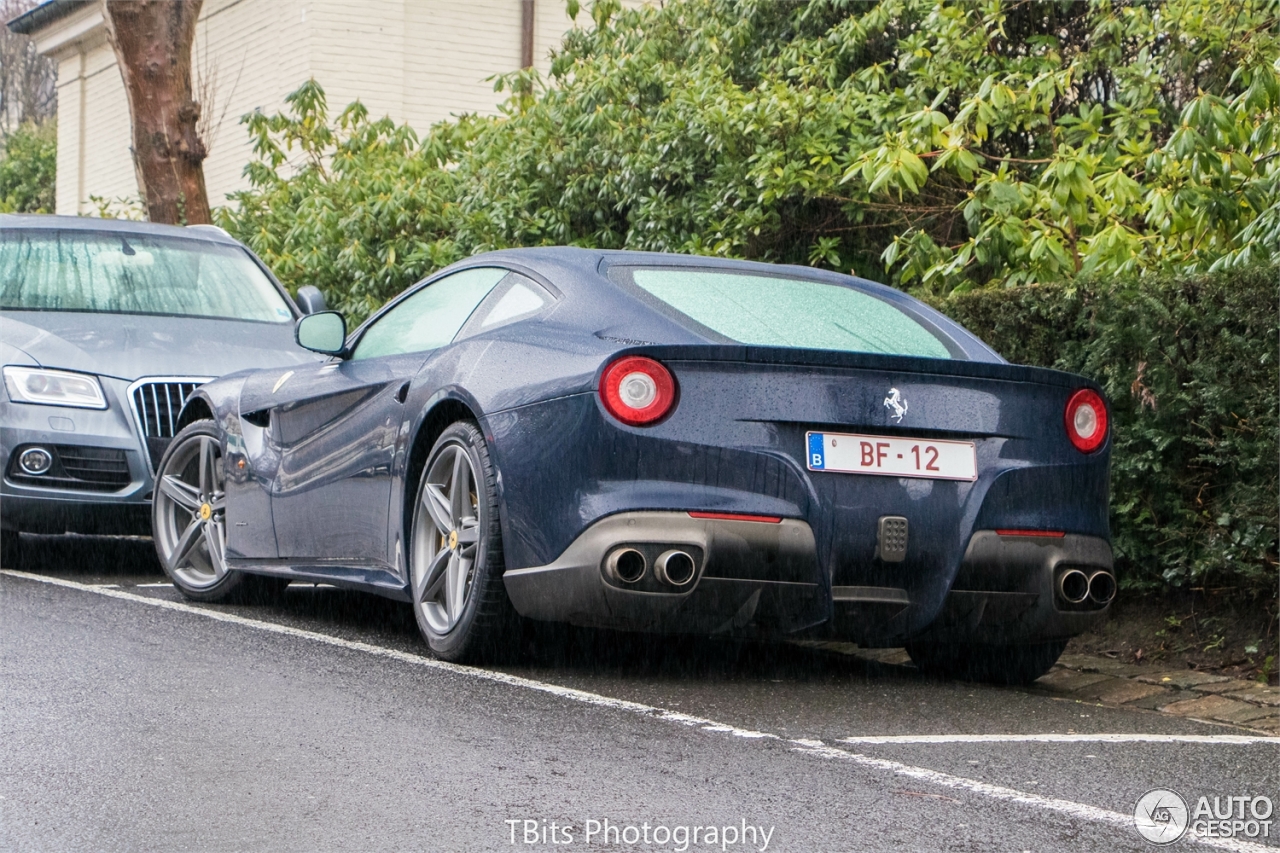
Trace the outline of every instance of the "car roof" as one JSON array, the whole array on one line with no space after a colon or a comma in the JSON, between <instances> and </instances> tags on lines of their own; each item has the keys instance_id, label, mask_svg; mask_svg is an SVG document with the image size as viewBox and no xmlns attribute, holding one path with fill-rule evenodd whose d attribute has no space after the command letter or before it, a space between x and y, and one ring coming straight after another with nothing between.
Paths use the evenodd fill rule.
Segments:
<instances>
[{"instance_id":1,"label":"car roof","mask_svg":"<svg viewBox=\"0 0 1280 853\"><path fill-rule=\"evenodd\" d=\"M812 267L709 256L630 250L611 250L558 246L546 246L497 250L473 256L455 266L482 266L484 262L520 264L548 275L555 271L569 272L586 277L602 275L612 266L650 266L695 267L776 276L783 275L850 286L885 297L894 302L917 301L896 288L856 276Z\"/></svg>"},{"instance_id":2,"label":"car roof","mask_svg":"<svg viewBox=\"0 0 1280 853\"><path fill-rule=\"evenodd\" d=\"M648 266L693 267L771 276L787 276L850 287L877 297L931 323L961 347L968 359L979 361L1004 361L1000 356L978 337L936 309L896 288L866 279L819 268L716 257L645 251L588 249L575 247L550 246L498 250L474 256L442 271L494 264L517 268L521 267L541 275L580 304L588 302L598 309L621 317L621 304L653 314L655 310L616 287L601 287L610 266Z\"/></svg>"},{"instance_id":3,"label":"car roof","mask_svg":"<svg viewBox=\"0 0 1280 853\"><path fill-rule=\"evenodd\" d=\"M572 268L581 273L598 273L603 265L650 265L699 266L713 268L751 270L776 274L781 271L806 275L825 272L814 268L725 258L652 251L592 249L567 246L543 246L497 250L470 257L465 263L470 264L482 260L523 263L535 268L543 265ZM838 277L848 280L847 275Z\"/></svg>"},{"instance_id":4,"label":"car roof","mask_svg":"<svg viewBox=\"0 0 1280 853\"><path fill-rule=\"evenodd\" d=\"M173 237L240 246L241 244L220 228L210 225L178 226L120 219L44 214L0 214L0 230L49 230L123 233Z\"/></svg>"}]
</instances>

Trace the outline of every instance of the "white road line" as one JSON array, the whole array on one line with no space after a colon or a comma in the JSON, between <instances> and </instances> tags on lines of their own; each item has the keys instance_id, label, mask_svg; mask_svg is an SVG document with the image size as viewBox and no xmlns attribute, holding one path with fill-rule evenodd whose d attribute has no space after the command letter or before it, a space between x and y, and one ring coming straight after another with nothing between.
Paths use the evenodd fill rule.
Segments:
<instances>
[{"instance_id":1,"label":"white road line","mask_svg":"<svg viewBox=\"0 0 1280 853\"><path fill-rule=\"evenodd\" d=\"M169 581L164 583L156 583L138 584L134 585L134 588L173 588L173 584Z\"/></svg>"},{"instance_id":2,"label":"white road line","mask_svg":"<svg viewBox=\"0 0 1280 853\"><path fill-rule=\"evenodd\" d=\"M705 718L503 673L453 664L374 645L170 601L13 570L0 570L0 574L207 618L275 634L316 642L456 675L541 692L580 703L643 716L743 738L784 740L777 735L744 729ZM1132 816L1072 801L1040 796L902 763L862 755L824 745L820 740L792 739L794 752L825 759L837 759L998 800L1066 814L1085 820L1130 829L1133 824ZM1237 853L1276 853L1276 848L1239 840L1189 836L1185 840ZM1267 741L1280 739L1252 738L1248 741Z\"/></svg>"},{"instance_id":3,"label":"white road line","mask_svg":"<svg viewBox=\"0 0 1280 853\"><path fill-rule=\"evenodd\" d=\"M1261 736L1229 735L1123 734L1046 733L1042 734L961 734L937 735L873 736L852 736L838 739L839 743L858 745L904 745L987 743L1158 743L1162 744L1179 743L1233 744L1271 743L1280 745L1280 738Z\"/></svg>"},{"instance_id":4,"label":"white road line","mask_svg":"<svg viewBox=\"0 0 1280 853\"><path fill-rule=\"evenodd\" d=\"M709 727L714 731L747 738L777 738L777 736L730 726L711 720L637 703L488 670L458 665L396 650L273 623L251 619L228 613L210 610L175 601L134 594L120 590L95 587L71 581L13 570L0 570L0 574L134 602L148 606L190 614L268 632L361 652L435 670L542 692L586 704L650 716L666 721L699 727Z\"/></svg>"},{"instance_id":5,"label":"white road line","mask_svg":"<svg viewBox=\"0 0 1280 853\"><path fill-rule=\"evenodd\" d=\"M1057 812L1083 820L1108 824L1128 829L1134 826L1134 815L1116 812L1072 801L1041 796L958 776L878 758L874 758L808 742L797 741L794 751L822 758L848 761L862 766L884 770L903 776L944 787L967 791L990 798ZM1200 837L1189 832L1185 839L1201 844L1238 853L1276 853L1277 848L1237 839Z\"/></svg>"}]
</instances>

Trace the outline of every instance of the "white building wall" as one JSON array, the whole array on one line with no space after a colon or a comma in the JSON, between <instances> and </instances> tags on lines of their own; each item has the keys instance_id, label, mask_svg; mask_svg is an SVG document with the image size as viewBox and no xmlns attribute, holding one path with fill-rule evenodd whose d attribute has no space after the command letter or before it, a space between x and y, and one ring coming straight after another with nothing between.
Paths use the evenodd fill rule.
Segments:
<instances>
[{"instance_id":1,"label":"white building wall","mask_svg":"<svg viewBox=\"0 0 1280 853\"><path fill-rule=\"evenodd\" d=\"M312 76L325 88L331 117L359 98L375 119L387 115L422 132L435 122L466 112L494 115L507 93L494 93L492 75L518 70L521 58L521 0L205 0L193 50L193 83L214 77L213 98L201 106L218 120L208 138L210 154L203 167L211 205L226 205L228 193L248 186L242 171L252 157L252 146L240 117L256 110L271 114L284 108L284 97ZM140 203L130 149L131 129L123 83L105 34L100 5L90 4L36 33L37 48L59 62L57 213L95 214L98 206L89 197ZM546 75L550 66L549 55L572 25L562 0L535 0L534 66ZM577 24L590 23L585 2Z\"/></svg>"},{"instance_id":2,"label":"white building wall","mask_svg":"<svg viewBox=\"0 0 1280 853\"><path fill-rule=\"evenodd\" d=\"M303 0L206 0L193 49L193 86L201 79L214 80L211 103L202 103L202 109L210 112L217 123L208 135L209 156L203 166L211 206L226 205L228 192L248 186L242 176L245 165L252 159L252 144L240 117L256 111L273 114L284 107L284 97L309 77L313 26L312 4ZM136 182L131 195L137 196Z\"/></svg>"},{"instance_id":3,"label":"white building wall","mask_svg":"<svg viewBox=\"0 0 1280 853\"><path fill-rule=\"evenodd\" d=\"M360 99L375 119L388 114L398 121L404 122L403 90L405 35L404 23L406 0L316 0L312 3L313 25L313 41L310 56L312 76L324 87L331 115L335 116L353 100Z\"/></svg>"},{"instance_id":4,"label":"white building wall","mask_svg":"<svg viewBox=\"0 0 1280 853\"><path fill-rule=\"evenodd\" d=\"M551 66L550 53L560 47L564 34L574 26L589 27L592 22L588 3L582 2L576 20L569 18L564 0L538 0L535 5L534 56L534 67L545 77L549 76ZM641 6L641 0L622 0L625 6Z\"/></svg>"},{"instance_id":5,"label":"white building wall","mask_svg":"<svg viewBox=\"0 0 1280 853\"><path fill-rule=\"evenodd\" d=\"M521 12L519 0L471 0L467 3L431 2L406 3L407 50L404 69L405 103L410 122L421 132L433 123L464 112L495 114L504 94L494 93L491 75L518 70L521 57Z\"/></svg>"},{"instance_id":6,"label":"white building wall","mask_svg":"<svg viewBox=\"0 0 1280 853\"><path fill-rule=\"evenodd\" d=\"M78 136L82 125L82 108L84 104L82 88L82 53L76 52L58 62L57 78L58 100L57 154L55 198L55 211L61 213L76 213L78 209L77 199L81 191L80 180L82 173L79 158L81 148Z\"/></svg>"},{"instance_id":7,"label":"white building wall","mask_svg":"<svg viewBox=\"0 0 1280 853\"><path fill-rule=\"evenodd\" d=\"M122 78L118 71L112 48L104 41L84 53L85 75L82 85L84 94L83 129L77 136L82 149L78 158L85 180L78 183L76 196L83 192L77 213L90 212L96 208L89 196L98 196L108 199L138 196L136 174L130 153L131 129L127 100Z\"/></svg>"}]
</instances>

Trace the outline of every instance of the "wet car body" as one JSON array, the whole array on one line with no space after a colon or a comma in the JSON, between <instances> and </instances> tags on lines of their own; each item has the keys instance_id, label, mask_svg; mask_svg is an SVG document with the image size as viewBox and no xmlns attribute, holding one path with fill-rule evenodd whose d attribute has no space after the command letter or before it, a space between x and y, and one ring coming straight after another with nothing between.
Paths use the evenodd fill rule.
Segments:
<instances>
[{"instance_id":1,"label":"wet car body","mask_svg":"<svg viewBox=\"0 0 1280 853\"><path fill-rule=\"evenodd\" d=\"M796 354L737 348L694 352L673 348L645 350L671 368L680 382L683 400L717 400L719 405L684 415L649 431L623 433L591 417L590 400L564 397L537 411L521 411L492 427L506 477L517 482L533 479L547 458L573 482L595 487L576 507L546 503L533 489L508 496L507 513L527 520L531 534L515 538L508 560L532 566L553 565L578 525L642 504L781 519L803 524L790 543L778 524L664 517L658 528L684 527L686 542L702 540L693 528L704 529L717 555L704 569L704 586L718 594L697 621L700 631L728 630L754 610L748 623L788 632L831 620L840 637L868 645L901 645L943 617L952 621L947 636L1032 641L1080 633L1097 612L1056 606L1052 578L1059 564L1109 567L1106 460L1075 460L1070 444L1050 455L1039 436L1046 422L1061 429L1062 402L1081 385L1076 377L1041 375L1031 384L1023 368L987 363L950 363L946 374L933 373L916 360L829 353ZM806 433L816 428L846 433L976 440L980 475L973 483L814 472L803 464ZM508 585L527 582L545 617L602 625L624 613L613 591L585 579L553 585L556 568L509 572ZM909 519L908 556L900 563L878 559L878 519L886 515ZM589 424L590 432L578 439L587 455L547 436L539 422ZM928 422L922 428L908 417L895 425L881 402L894 386ZM594 471L634 472L632 483L620 490ZM990 605L1018 618L981 621L981 611ZM652 616L646 608L627 622L647 629ZM993 533L997 530L1063 533L1062 537ZM710 450L704 440L710 434L726 443ZM1044 391L1056 379L1061 401ZM566 600L580 601L581 611L567 613ZM687 619L695 611L689 604L675 611Z\"/></svg>"},{"instance_id":2,"label":"wet car body","mask_svg":"<svg viewBox=\"0 0 1280 853\"><path fill-rule=\"evenodd\" d=\"M424 462L440 432L459 419L478 423L496 474L505 593L519 615L535 619L643 631L775 635L822 629L872 647L912 642L1039 643L1077 635L1101 616L1107 601L1064 601L1060 588L1065 571L1112 576L1107 511L1109 439L1085 453L1069 441L1063 411L1075 394L1098 389L1077 375L1008 364L973 335L929 307L885 286L817 270L668 255L550 248L491 252L445 270L423 287L461 270L494 267L537 283L550 300L533 315L486 332L471 317L451 341L430 351L242 374L202 386L183 413L183 423L213 417L226 453L226 565L241 572L337 583L401 599L412 599L409 533ZM948 358L738 344L696 326L619 279L619 272L639 268L786 276L858 290L898 310L946 344ZM817 434L972 443L977 473L970 479L927 479L814 470L807 443ZM671 372L678 390L673 409L656 423L634 426L617 420L603 402L601 380L611 365L631 356L654 360ZM656 563L675 550L692 559L692 577L664 583ZM639 579L620 578L616 563L624 549L639 552L646 568ZM901 552L886 550L885 518L901 525ZM349 352L381 314L350 336Z\"/></svg>"},{"instance_id":3,"label":"wet car body","mask_svg":"<svg viewBox=\"0 0 1280 853\"><path fill-rule=\"evenodd\" d=\"M148 533L154 467L175 429L181 406L198 385L229 371L280 364L301 364L318 360L294 343L292 323L302 313L251 252L218 229L179 227L77 217L0 215L0 238L10 240L59 234L139 241L162 239L190 247L213 246L215 250L241 253L275 289L281 322L255 322L218 317L79 310L40 310L0 306L0 363L8 367L49 369L91 378L101 387L102 408L72 407L16 401L7 387L0 391L0 457L5 467L0 485L1 519L7 537L18 531L41 533ZM53 459L49 470L35 475L23 471L18 458L26 449L47 448Z\"/></svg>"}]
</instances>

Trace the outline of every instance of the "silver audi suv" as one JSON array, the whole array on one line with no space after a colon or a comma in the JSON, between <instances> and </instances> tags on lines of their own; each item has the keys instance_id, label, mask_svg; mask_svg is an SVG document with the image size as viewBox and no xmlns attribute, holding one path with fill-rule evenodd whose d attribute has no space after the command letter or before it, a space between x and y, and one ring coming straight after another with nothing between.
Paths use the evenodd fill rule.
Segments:
<instances>
[{"instance_id":1,"label":"silver audi suv","mask_svg":"<svg viewBox=\"0 0 1280 853\"><path fill-rule=\"evenodd\" d=\"M199 384L237 370L309 363L318 358L294 343L294 320L325 307L318 289L303 287L296 304L256 256L224 232L212 226L180 227L80 217L0 215L0 462L0 521L4 550L12 559L20 532L148 533L154 467L172 436L181 405Z\"/></svg>"}]
</instances>

